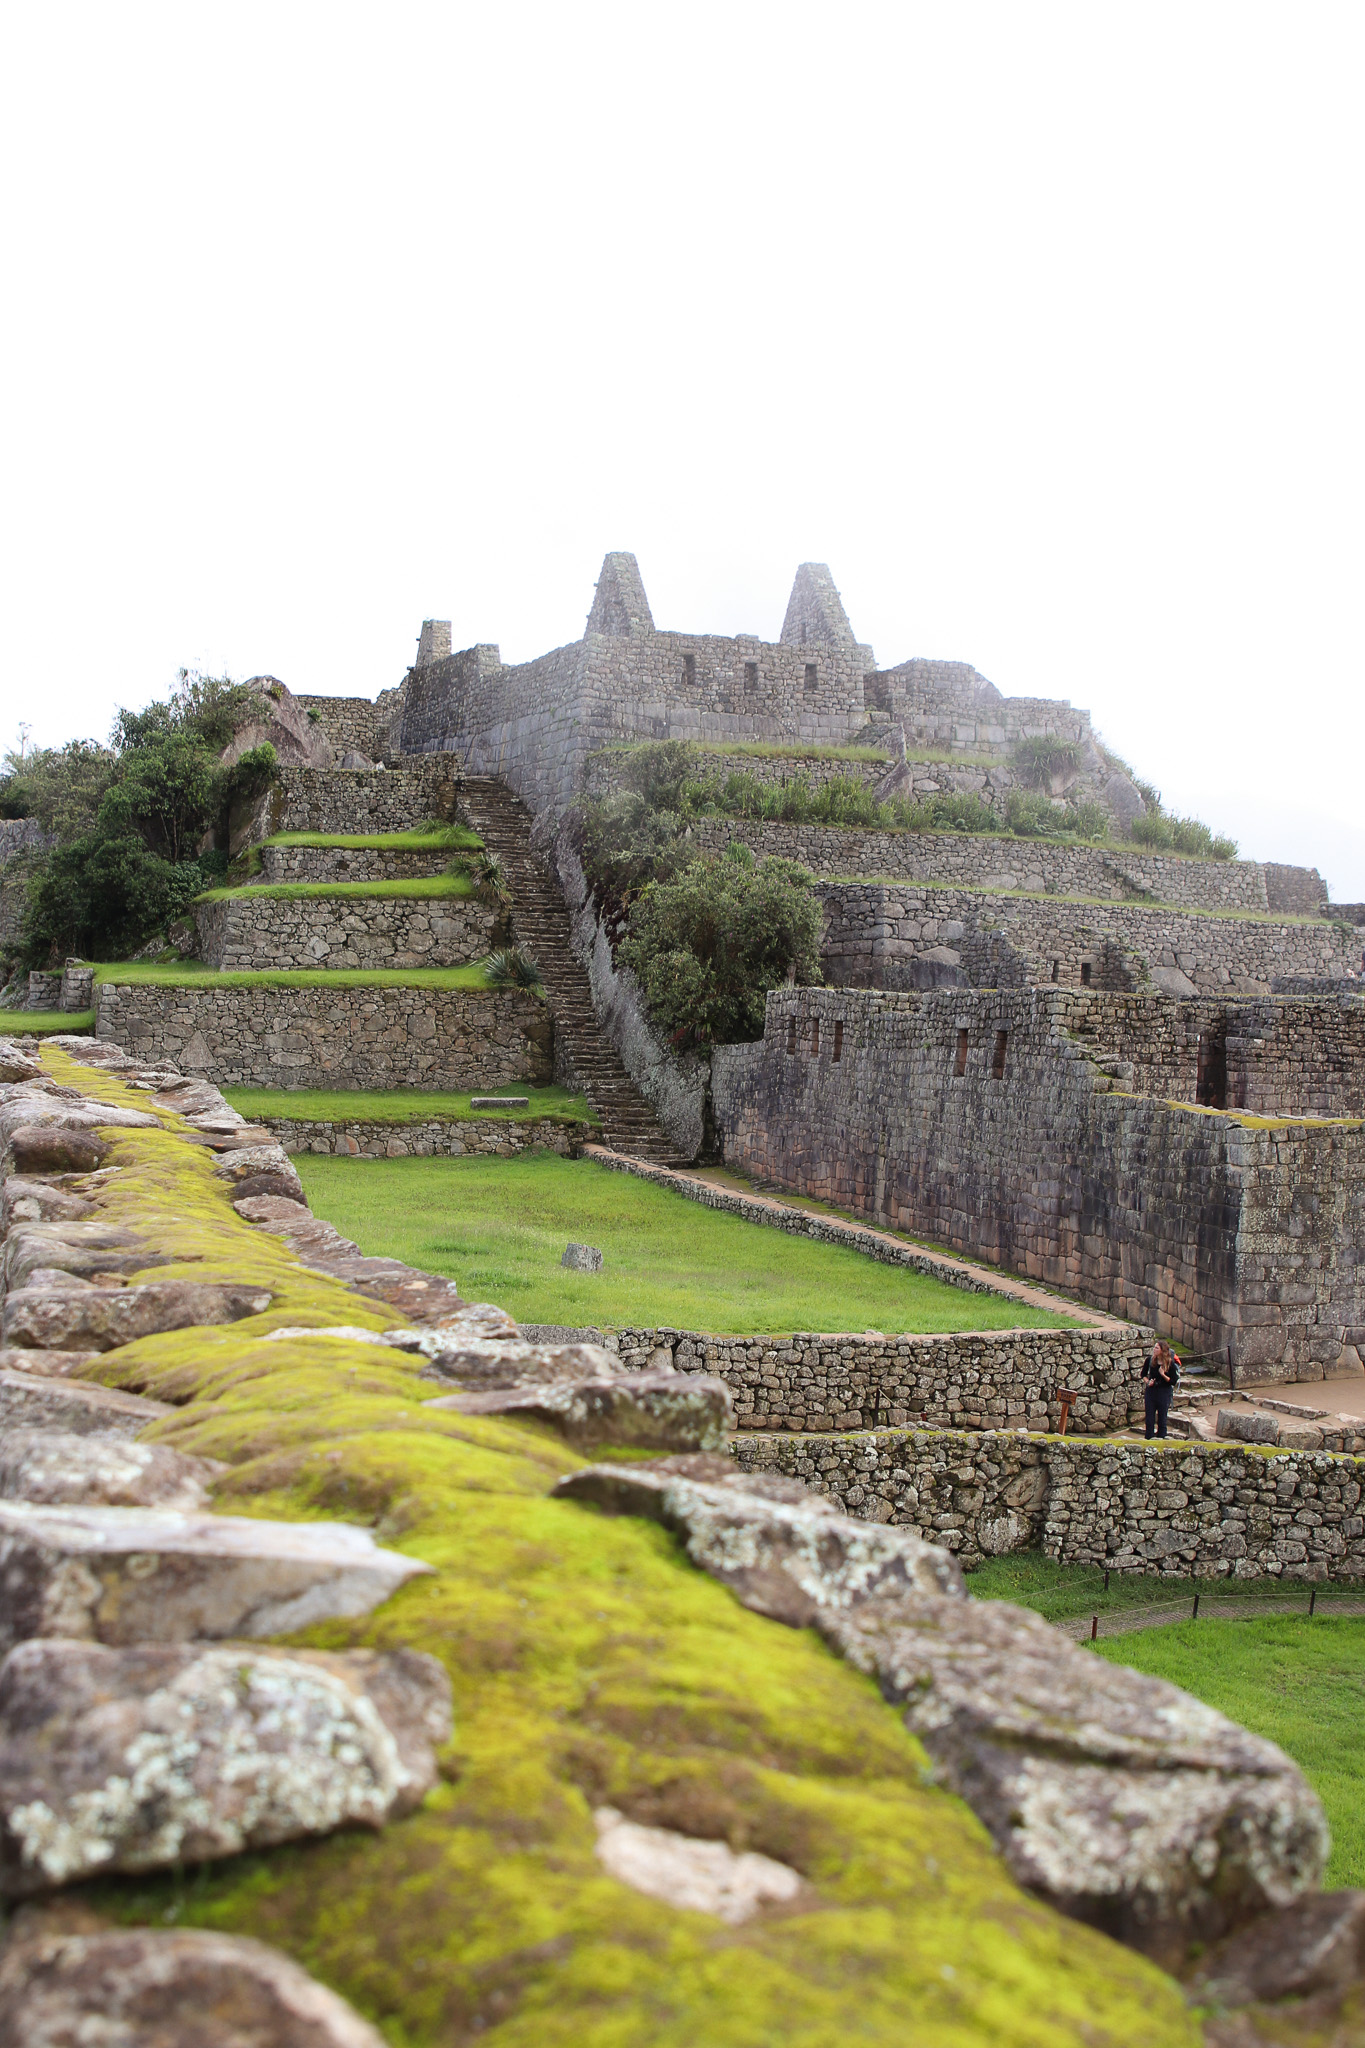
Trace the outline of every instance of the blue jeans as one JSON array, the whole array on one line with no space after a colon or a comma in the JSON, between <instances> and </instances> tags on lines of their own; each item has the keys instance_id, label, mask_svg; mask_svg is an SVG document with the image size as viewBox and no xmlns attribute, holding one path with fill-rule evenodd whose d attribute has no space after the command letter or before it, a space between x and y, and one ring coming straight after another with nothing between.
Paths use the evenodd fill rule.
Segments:
<instances>
[{"instance_id":1,"label":"blue jeans","mask_svg":"<svg viewBox=\"0 0 1365 2048\"><path fill-rule=\"evenodd\" d=\"M1167 1418L1170 1408L1173 1390L1169 1388L1144 1387L1145 1436L1150 1439L1155 1435L1164 1440L1167 1435Z\"/></svg>"}]
</instances>

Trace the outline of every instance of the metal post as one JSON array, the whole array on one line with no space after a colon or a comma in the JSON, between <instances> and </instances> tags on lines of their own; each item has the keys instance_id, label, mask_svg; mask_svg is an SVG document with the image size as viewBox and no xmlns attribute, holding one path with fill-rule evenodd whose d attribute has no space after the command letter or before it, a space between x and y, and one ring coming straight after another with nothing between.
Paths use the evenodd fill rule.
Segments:
<instances>
[{"instance_id":1,"label":"metal post","mask_svg":"<svg viewBox=\"0 0 1365 2048\"><path fill-rule=\"evenodd\" d=\"M1196 1592L1193 1601L1192 1619L1198 1619L1200 1595Z\"/></svg>"},{"instance_id":2,"label":"metal post","mask_svg":"<svg viewBox=\"0 0 1365 2048\"><path fill-rule=\"evenodd\" d=\"M1310 1600L1309 1613L1310 1619L1313 1615L1315 1610L1316 1596L1316 1587L1313 1587L1310 1592Z\"/></svg>"},{"instance_id":3,"label":"metal post","mask_svg":"<svg viewBox=\"0 0 1365 2048\"><path fill-rule=\"evenodd\" d=\"M1110 1569L1106 1568L1104 1574L1104 1591L1107 1593L1109 1589L1110 1577Z\"/></svg>"},{"instance_id":4,"label":"metal post","mask_svg":"<svg viewBox=\"0 0 1365 2048\"><path fill-rule=\"evenodd\" d=\"M1090 1640L1096 1640L1098 1632L1098 1615L1092 1615L1092 1622Z\"/></svg>"}]
</instances>

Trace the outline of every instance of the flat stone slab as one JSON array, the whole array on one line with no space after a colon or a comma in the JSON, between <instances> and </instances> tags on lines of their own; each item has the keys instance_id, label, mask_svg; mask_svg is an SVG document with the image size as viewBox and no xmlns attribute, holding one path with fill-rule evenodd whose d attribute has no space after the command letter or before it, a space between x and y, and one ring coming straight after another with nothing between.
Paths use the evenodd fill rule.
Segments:
<instances>
[{"instance_id":1,"label":"flat stone slab","mask_svg":"<svg viewBox=\"0 0 1365 2048\"><path fill-rule=\"evenodd\" d=\"M529 1107L529 1097L525 1095L471 1095L471 1109L524 1109Z\"/></svg>"},{"instance_id":2,"label":"flat stone slab","mask_svg":"<svg viewBox=\"0 0 1365 2048\"><path fill-rule=\"evenodd\" d=\"M616 1808L596 1808L597 1858L610 1875L634 1889L682 1910L705 1912L731 1925L741 1925L769 1904L791 1904L804 1890L802 1877L789 1866L756 1852L735 1853L724 1840L701 1839L668 1829L629 1822Z\"/></svg>"},{"instance_id":3,"label":"flat stone slab","mask_svg":"<svg viewBox=\"0 0 1365 2048\"><path fill-rule=\"evenodd\" d=\"M125 1275L170 1262L168 1255L155 1249L145 1238L130 1230L101 1221L56 1219L45 1222L17 1221L12 1225L0 1255L0 1270L6 1291L17 1291L29 1284L34 1274L43 1269L61 1270L87 1279L102 1274Z\"/></svg>"},{"instance_id":4,"label":"flat stone slab","mask_svg":"<svg viewBox=\"0 0 1365 2048\"><path fill-rule=\"evenodd\" d=\"M23 1915L0 1957L0 2038L23 2048L70 2048L70 2043L104 2041L133 2048L316 2048L385 2048L381 2036L338 1996L281 1953L251 1938L180 1929L102 1929L89 1923L73 1928L63 1914L50 1911Z\"/></svg>"},{"instance_id":5,"label":"flat stone slab","mask_svg":"<svg viewBox=\"0 0 1365 2048\"><path fill-rule=\"evenodd\" d=\"M619 1359L603 1347L582 1342L556 1346L517 1341L496 1341L473 1335L462 1338L444 1329L430 1332L386 1333L386 1341L394 1342L406 1333L416 1340L409 1348L421 1353L436 1376L456 1382L469 1391L481 1392L550 1384L601 1381L622 1375Z\"/></svg>"},{"instance_id":6,"label":"flat stone slab","mask_svg":"<svg viewBox=\"0 0 1365 2048\"><path fill-rule=\"evenodd\" d=\"M230 1647L147 1645L114 1650L85 1642L42 1640L19 1643L0 1665L0 1891L12 1899L104 1871L140 1871L227 1856L351 1824L375 1826L418 1805L437 1778L434 1747L449 1741L452 1725L450 1680L437 1659L415 1651L334 1653L279 1651L241 1642Z\"/></svg>"},{"instance_id":7,"label":"flat stone slab","mask_svg":"<svg viewBox=\"0 0 1365 2048\"><path fill-rule=\"evenodd\" d=\"M713 1450L726 1441L733 1428L733 1404L728 1387L717 1378L669 1373L624 1374L609 1378L514 1387L488 1392L463 1392L443 1397L425 1405L476 1415L497 1415L546 1423L576 1447L588 1449L606 1445L661 1450Z\"/></svg>"},{"instance_id":8,"label":"flat stone slab","mask_svg":"<svg viewBox=\"0 0 1365 2048\"><path fill-rule=\"evenodd\" d=\"M166 1445L137 1443L111 1433L79 1434L66 1430L19 1428L0 1434L0 1498L45 1505L163 1506L192 1512L203 1507L214 1476L228 1468L219 1461L187 1456Z\"/></svg>"},{"instance_id":9,"label":"flat stone slab","mask_svg":"<svg viewBox=\"0 0 1365 2048\"><path fill-rule=\"evenodd\" d=\"M12 1429L51 1429L83 1435L98 1433L133 1439L150 1423L174 1412L172 1406L123 1392L57 1376L31 1374L0 1367L0 1429L7 1433Z\"/></svg>"},{"instance_id":10,"label":"flat stone slab","mask_svg":"<svg viewBox=\"0 0 1365 2048\"><path fill-rule=\"evenodd\" d=\"M105 1351L158 1332L204 1325L220 1325L265 1312L273 1298L267 1289L237 1283L165 1281L120 1288L21 1289L7 1297L0 1323L0 1339L6 1346L39 1349L87 1349Z\"/></svg>"},{"instance_id":11,"label":"flat stone slab","mask_svg":"<svg viewBox=\"0 0 1365 2048\"><path fill-rule=\"evenodd\" d=\"M283 1634L325 1619L366 1615L412 1576L430 1573L431 1566L377 1547L368 1532L340 1523L285 1523L152 1508L36 1506L0 1500L0 1650L30 1637L61 1636L119 1645Z\"/></svg>"}]
</instances>

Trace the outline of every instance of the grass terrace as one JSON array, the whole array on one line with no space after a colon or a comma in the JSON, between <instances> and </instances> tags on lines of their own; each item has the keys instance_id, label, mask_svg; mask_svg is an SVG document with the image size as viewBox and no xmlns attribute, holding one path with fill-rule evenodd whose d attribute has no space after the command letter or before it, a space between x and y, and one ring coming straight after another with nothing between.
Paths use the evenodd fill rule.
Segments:
<instances>
[{"instance_id":1,"label":"grass terrace","mask_svg":"<svg viewBox=\"0 0 1365 2048\"><path fill-rule=\"evenodd\" d=\"M353 882L303 882L248 884L235 887L218 887L203 892L194 900L200 903L247 899L466 898L475 892L475 885L467 875L443 874L431 877Z\"/></svg>"},{"instance_id":2,"label":"grass terrace","mask_svg":"<svg viewBox=\"0 0 1365 2048\"><path fill-rule=\"evenodd\" d=\"M373 1122L407 1125L435 1119L460 1121L473 1119L516 1123L551 1120L595 1126L599 1119L584 1097L557 1086L535 1088L524 1084L509 1084L506 1089L478 1091L482 1093L524 1094L530 1098L527 1109L472 1109L470 1094L420 1090L362 1091L292 1090L282 1099L279 1088L233 1088L224 1091L231 1105L251 1121L287 1115L291 1120L324 1123Z\"/></svg>"},{"instance_id":3,"label":"grass terrace","mask_svg":"<svg viewBox=\"0 0 1365 2048\"><path fill-rule=\"evenodd\" d=\"M667 1326L739 1335L801 1331L898 1333L1073 1326L1071 1319L990 1295L972 1294L910 1271L881 1265L856 1252L792 1236L693 1203L668 1189L583 1161L532 1153L509 1160L431 1158L360 1161L305 1154L296 1161L311 1207L371 1254L383 1254L457 1279L465 1298L496 1300L522 1321L617 1328ZM566 1272L559 1262L568 1242L588 1242L604 1251L601 1274Z\"/></svg>"},{"instance_id":4,"label":"grass terrace","mask_svg":"<svg viewBox=\"0 0 1365 2048\"><path fill-rule=\"evenodd\" d=\"M25 1035L86 1034L93 1032L95 1023L94 1009L77 1013L53 1012L0 1011L0 1035L11 1036Z\"/></svg>"},{"instance_id":5,"label":"grass terrace","mask_svg":"<svg viewBox=\"0 0 1365 2048\"><path fill-rule=\"evenodd\" d=\"M437 969L371 970L214 970L193 962L131 962L99 964L96 968L96 985L175 987L325 987L408 986L454 989L488 990L490 986L482 963Z\"/></svg>"},{"instance_id":6,"label":"grass terrace","mask_svg":"<svg viewBox=\"0 0 1365 2048\"><path fill-rule=\"evenodd\" d=\"M483 842L475 832L465 826L431 824L391 834L342 835L317 832L277 833L259 844L268 846L330 848L387 851L461 851L482 850Z\"/></svg>"}]
</instances>

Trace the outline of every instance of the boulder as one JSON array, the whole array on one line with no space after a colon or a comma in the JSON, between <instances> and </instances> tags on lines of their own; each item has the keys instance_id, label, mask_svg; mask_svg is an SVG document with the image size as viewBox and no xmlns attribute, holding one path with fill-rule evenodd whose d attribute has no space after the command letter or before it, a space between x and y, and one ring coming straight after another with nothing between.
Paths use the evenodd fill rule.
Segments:
<instances>
[{"instance_id":1,"label":"boulder","mask_svg":"<svg viewBox=\"0 0 1365 2048\"><path fill-rule=\"evenodd\" d=\"M1 1342L19 1348L108 1350L161 1331L228 1323L266 1311L272 1298L268 1290L238 1283L165 1281L118 1289L22 1289L7 1298L0 1323Z\"/></svg>"},{"instance_id":2,"label":"boulder","mask_svg":"<svg viewBox=\"0 0 1365 2048\"><path fill-rule=\"evenodd\" d=\"M307 1220L311 1216L296 1175L286 1175L275 1173L252 1173L232 1184L231 1198L235 1207L246 1201L264 1199L287 1201L295 1213L292 1218L282 1218L277 1220L294 1222Z\"/></svg>"},{"instance_id":3,"label":"boulder","mask_svg":"<svg viewBox=\"0 0 1365 2048\"><path fill-rule=\"evenodd\" d=\"M1262 1916L1203 1954L1189 1989L1199 2001L1230 2008L1291 1998L1301 1999L1343 1993L1360 1983L1365 1972L1365 1891L1350 1889L1304 1896L1280 1911Z\"/></svg>"},{"instance_id":4,"label":"boulder","mask_svg":"<svg viewBox=\"0 0 1365 2048\"><path fill-rule=\"evenodd\" d=\"M267 1174L278 1184L271 1192L292 1192L293 1199L304 1202L305 1198L297 1172L284 1149L274 1143L237 1147L223 1154L212 1169L217 1178L236 1183Z\"/></svg>"},{"instance_id":5,"label":"boulder","mask_svg":"<svg viewBox=\"0 0 1365 2048\"><path fill-rule=\"evenodd\" d=\"M790 1904L805 1889L798 1871L757 1852L735 1853L724 1840L700 1839L669 1829L633 1823L612 1807L600 1807L593 1813L598 1835L596 1857L611 1876L640 1892L677 1908L710 1914L731 1925L741 1925L767 1904Z\"/></svg>"},{"instance_id":6,"label":"boulder","mask_svg":"<svg viewBox=\"0 0 1365 2048\"><path fill-rule=\"evenodd\" d=\"M595 1273L603 1270L603 1255L600 1249L577 1243L568 1243L560 1261L562 1268L578 1272Z\"/></svg>"},{"instance_id":7,"label":"boulder","mask_svg":"<svg viewBox=\"0 0 1365 2048\"><path fill-rule=\"evenodd\" d=\"M44 1505L161 1506L192 1511L204 1506L207 1489L217 1472L227 1469L219 1462L184 1455L166 1445L132 1442L112 1432L80 1434L69 1430L18 1428L0 1435L0 1498Z\"/></svg>"},{"instance_id":8,"label":"boulder","mask_svg":"<svg viewBox=\"0 0 1365 2048\"><path fill-rule=\"evenodd\" d=\"M297 1224L309 1220L312 1212L299 1201L274 1192L234 1197L233 1208L247 1221L257 1223Z\"/></svg>"},{"instance_id":9,"label":"boulder","mask_svg":"<svg viewBox=\"0 0 1365 2048\"><path fill-rule=\"evenodd\" d=\"M36 1058L24 1052L10 1039L2 1039L0 1043L0 1082L16 1082L42 1079L44 1072L41 1062Z\"/></svg>"},{"instance_id":10,"label":"boulder","mask_svg":"<svg viewBox=\"0 0 1365 2048\"><path fill-rule=\"evenodd\" d=\"M437 1778L434 1746L448 1742L452 1731L450 1678L435 1658L414 1651L333 1653L280 1651L242 1643L228 1647L153 1645L111 1649L83 1642L41 1640L19 1643L0 1664L0 1894L13 1899L102 1872L145 1870L227 1856L355 1823L374 1827L418 1805Z\"/></svg>"},{"instance_id":11,"label":"boulder","mask_svg":"<svg viewBox=\"0 0 1365 2048\"><path fill-rule=\"evenodd\" d=\"M1153 965L1150 970L1153 985L1163 995L1176 998L1190 998L1199 994L1195 983L1178 967Z\"/></svg>"},{"instance_id":12,"label":"boulder","mask_svg":"<svg viewBox=\"0 0 1365 2048\"><path fill-rule=\"evenodd\" d=\"M102 1273L127 1274L170 1262L168 1255L156 1251L134 1232L102 1221L58 1221L44 1223L19 1222L11 1229L0 1255L0 1271L6 1291L22 1290L41 1269L57 1269L86 1279Z\"/></svg>"},{"instance_id":13,"label":"boulder","mask_svg":"<svg viewBox=\"0 0 1365 2048\"><path fill-rule=\"evenodd\" d=\"M915 1594L820 1606L815 1625L851 1663L876 1678L886 1699L906 1706L906 1723L928 1750L940 1781L968 1802L987 1827L1016 1880L1070 1914L1174 1967L1192 1942L1214 1939L1257 1914L1286 1905L1320 1882L1330 1843L1321 1806L1297 1767L1281 1750L1164 1681L1106 1663L1029 1612L998 1602Z\"/></svg>"},{"instance_id":14,"label":"boulder","mask_svg":"<svg viewBox=\"0 0 1365 2048\"><path fill-rule=\"evenodd\" d=\"M15 1221L76 1221L85 1219L94 1213L94 1203L46 1181L25 1178L16 1173L10 1175L3 1184L2 1206L0 1222L7 1231Z\"/></svg>"},{"instance_id":15,"label":"boulder","mask_svg":"<svg viewBox=\"0 0 1365 2048\"><path fill-rule=\"evenodd\" d=\"M577 1448L590 1449L608 1445L666 1451L715 1450L734 1428L732 1396L724 1381L706 1376L669 1373L619 1374L613 1377L513 1387L485 1392L463 1392L443 1397L427 1405L474 1415L497 1415L546 1423Z\"/></svg>"},{"instance_id":16,"label":"boulder","mask_svg":"<svg viewBox=\"0 0 1365 2048\"><path fill-rule=\"evenodd\" d=\"M245 687L255 692L253 706L247 721L240 726L219 758L224 765L234 765L245 753L267 742L274 747L278 764L330 769L334 762L334 751L321 725L310 722L305 709L279 679L272 676L251 677Z\"/></svg>"},{"instance_id":17,"label":"boulder","mask_svg":"<svg viewBox=\"0 0 1365 2048\"><path fill-rule=\"evenodd\" d=\"M107 1147L88 1130L60 1128L54 1124L33 1122L21 1125L9 1132L8 1143L15 1173L25 1176L90 1172L98 1168L106 1155Z\"/></svg>"},{"instance_id":18,"label":"boulder","mask_svg":"<svg viewBox=\"0 0 1365 2048\"><path fill-rule=\"evenodd\" d=\"M563 1478L554 1489L556 1497L589 1502L608 1512L646 1515L677 1534L693 1562L728 1586L746 1607L794 1626L806 1626L828 1610L842 1610L880 1594L918 1591L966 1608L965 1585L959 1565L950 1553L927 1543L911 1530L844 1516L794 1482L777 1479L757 1483L731 1466L728 1476L716 1472L722 1461L678 1458L649 1464L595 1465Z\"/></svg>"},{"instance_id":19,"label":"boulder","mask_svg":"<svg viewBox=\"0 0 1365 2048\"><path fill-rule=\"evenodd\" d=\"M245 1121L229 1104L219 1089L198 1077L185 1076L164 1082L153 1095L154 1106L188 1117L210 1114L226 1115L235 1125Z\"/></svg>"},{"instance_id":20,"label":"boulder","mask_svg":"<svg viewBox=\"0 0 1365 2048\"><path fill-rule=\"evenodd\" d=\"M282 1954L253 1939L194 1930L133 1928L105 1930L67 1923L64 1916L50 1911L22 1915L0 1958L0 2039L18 2048L184 2048L384 2048L381 2036L346 2003Z\"/></svg>"},{"instance_id":21,"label":"boulder","mask_svg":"<svg viewBox=\"0 0 1365 2048\"><path fill-rule=\"evenodd\" d=\"M0 1429L51 1429L80 1435L105 1434L131 1439L153 1421L175 1412L166 1404L69 1378L36 1374L0 1367ZM28 1355L11 1352L4 1356Z\"/></svg>"},{"instance_id":22,"label":"boulder","mask_svg":"<svg viewBox=\"0 0 1365 2048\"><path fill-rule=\"evenodd\" d=\"M31 1376L52 1377L64 1377L80 1373L87 1366L103 1355L93 1351L37 1351L30 1349L0 1348L0 1369Z\"/></svg>"},{"instance_id":23,"label":"boulder","mask_svg":"<svg viewBox=\"0 0 1365 2048\"><path fill-rule=\"evenodd\" d=\"M552 1346L516 1341L497 1341L441 1329L428 1332L386 1332L385 1341L395 1343L407 1338L399 1347L419 1352L428 1362L433 1373L475 1392L530 1386L606 1380L622 1372L618 1357L599 1345L580 1343Z\"/></svg>"},{"instance_id":24,"label":"boulder","mask_svg":"<svg viewBox=\"0 0 1365 2048\"><path fill-rule=\"evenodd\" d=\"M101 1103L54 1083L47 1083L41 1086L26 1089L19 1098L6 1101L0 1111L0 1131L7 1136L23 1124L51 1124L61 1129L73 1131L110 1127L163 1129L159 1118L144 1111L122 1106Z\"/></svg>"},{"instance_id":25,"label":"boulder","mask_svg":"<svg viewBox=\"0 0 1365 2048\"><path fill-rule=\"evenodd\" d=\"M432 1570L422 1562L377 1548L368 1532L344 1524L276 1522L151 1508L33 1506L0 1500L0 1648L33 1636L64 1636L116 1645L279 1634L325 1619L367 1614L409 1578Z\"/></svg>"}]
</instances>

